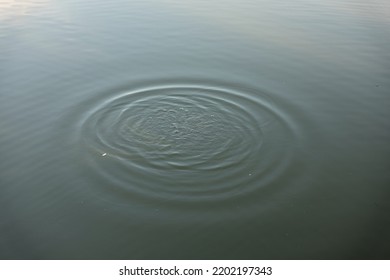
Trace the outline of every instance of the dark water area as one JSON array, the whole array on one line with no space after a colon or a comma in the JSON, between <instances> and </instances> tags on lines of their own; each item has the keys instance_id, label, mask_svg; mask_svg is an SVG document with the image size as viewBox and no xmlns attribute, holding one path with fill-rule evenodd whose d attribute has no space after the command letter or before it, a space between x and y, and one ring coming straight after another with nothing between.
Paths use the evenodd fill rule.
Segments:
<instances>
[{"instance_id":1,"label":"dark water area","mask_svg":"<svg viewBox=\"0 0 390 280\"><path fill-rule=\"evenodd\" d=\"M164 1L91 1L3 0L0 7L0 259L390 259L390 5L388 1L333 0L319 1Z\"/></svg>"}]
</instances>

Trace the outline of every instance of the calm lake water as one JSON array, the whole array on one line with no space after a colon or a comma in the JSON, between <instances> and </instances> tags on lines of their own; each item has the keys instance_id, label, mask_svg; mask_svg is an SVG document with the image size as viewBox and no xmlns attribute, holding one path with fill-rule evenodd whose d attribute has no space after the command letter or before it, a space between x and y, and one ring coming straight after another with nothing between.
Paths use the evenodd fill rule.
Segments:
<instances>
[{"instance_id":1,"label":"calm lake water","mask_svg":"<svg viewBox=\"0 0 390 280\"><path fill-rule=\"evenodd\" d=\"M385 0L262 1L246 0L178 1L172 0L124 1L2 0L0 7L0 259L373 259L390 258L390 2Z\"/></svg>"}]
</instances>

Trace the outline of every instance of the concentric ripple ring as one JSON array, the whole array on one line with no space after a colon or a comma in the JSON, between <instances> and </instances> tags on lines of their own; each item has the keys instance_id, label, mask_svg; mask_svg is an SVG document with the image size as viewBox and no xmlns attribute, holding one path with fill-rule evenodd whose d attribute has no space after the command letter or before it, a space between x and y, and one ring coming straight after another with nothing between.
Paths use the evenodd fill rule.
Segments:
<instances>
[{"instance_id":1,"label":"concentric ripple ring","mask_svg":"<svg viewBox=\"0 0 390 280\"><path fill-rule=\"evenodd\" d=\"M139 196L149 199L157 199L187 201L212 201L250 194L268 187L290 168L295 138L294 129L289 118L278 109L278 105L270 95L258 90L234 86L224 86L189 84L161 84L124 91L104 100L84 114L79 126L78 139L85 164L92 177L105 181L108 190L120 196Z\"/></svg>"}]
</instances>

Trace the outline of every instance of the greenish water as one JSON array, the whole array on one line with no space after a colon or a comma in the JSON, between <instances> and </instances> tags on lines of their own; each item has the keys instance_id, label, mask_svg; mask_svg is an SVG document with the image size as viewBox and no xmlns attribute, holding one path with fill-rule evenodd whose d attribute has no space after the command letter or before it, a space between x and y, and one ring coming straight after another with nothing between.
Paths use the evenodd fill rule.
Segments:
<instances>
[{"instance_id":1,"label":"greenish water","mask_svg":"<svg viewBox=\"0 0 390 280\"><path fill-rule=\"evenodd\" d=\"M388 259L390 255L390 122L390 4L386 1L334 0L318 1L147 1L49 1L5 1L0 2L0 259Z\"/></svg>"}]
</instances>

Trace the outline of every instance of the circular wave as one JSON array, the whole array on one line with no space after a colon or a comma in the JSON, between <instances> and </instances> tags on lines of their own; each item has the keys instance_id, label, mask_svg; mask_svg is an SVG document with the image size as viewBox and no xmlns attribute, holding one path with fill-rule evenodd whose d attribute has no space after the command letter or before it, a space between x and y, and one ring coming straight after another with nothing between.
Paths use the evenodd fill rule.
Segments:
<instances>
[{"instance_id":1,"label":"circular wave","mask_svg":"<svg viewBox=\"0 0 390 280\"><path fill-rule=\"evenodd\" d=\"M280 111L271 97L263 92L250 89L191 84L173 85L168 84L122 92L111 98L105 100L84 115L78 133L81 151L89 169L95 178L103 178L110 191L119 195L141 196L145 198L168 199L184 201L201 201L226 199L251 193L268 187L287 171L291 165L295 139L293 127L287 117Z\"/></svg>"}]
</instances>

